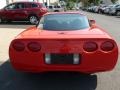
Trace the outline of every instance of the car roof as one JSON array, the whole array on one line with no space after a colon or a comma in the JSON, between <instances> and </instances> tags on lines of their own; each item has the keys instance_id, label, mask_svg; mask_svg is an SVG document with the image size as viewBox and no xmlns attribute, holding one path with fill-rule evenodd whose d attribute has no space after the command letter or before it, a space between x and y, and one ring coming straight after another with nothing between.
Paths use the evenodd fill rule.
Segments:
<instances>
[{"instance_id":1,"label":"car roof","mask_svg":"<svg viewBox=\"0 0 120 90\"><path fill-rule=\"evenodd\" d=\"M39 4L43 4L39 2L27 1L17 1L12 3L32 3Z\"/></svg>"},{"instance_id":2,"label":"car roof","mask_svg":"<svg viewBox=\"0 0 120 90\"><path fill-rule=\"evenodd\" d=\"M79 14L84 16L86 15L82 13L77 11L69 11L65 12L49 12L44 15L58 14Z\"/></svg>"}]
</instances>

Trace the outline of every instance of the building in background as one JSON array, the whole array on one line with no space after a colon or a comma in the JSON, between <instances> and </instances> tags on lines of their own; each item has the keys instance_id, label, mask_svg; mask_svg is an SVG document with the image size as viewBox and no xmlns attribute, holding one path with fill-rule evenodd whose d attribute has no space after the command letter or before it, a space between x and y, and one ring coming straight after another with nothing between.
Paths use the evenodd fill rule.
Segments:
<instances>
[{"instance_id":1,"label":"building in background","mask_svg":"<svg viewBox=\"0 0 120 90\"><path fill-rule=\"evenodd\" d=\"M0 0L0 9L4 7L7 3L6 0Z\"/></svg>"},{"instance_id":2,"label":"building in background","mask_svg":"<svg viewBox=\"0 0 120 90\"><path fill-rule=\"evenodd\" d=\"M22 1L32 1L44 3L43 2L45 3L46 1L48 6L50 3L54 3L60 1L58 0L0 0L0 9L4 7L8 4L13 2Z\"/></svg>"}]
</instances>

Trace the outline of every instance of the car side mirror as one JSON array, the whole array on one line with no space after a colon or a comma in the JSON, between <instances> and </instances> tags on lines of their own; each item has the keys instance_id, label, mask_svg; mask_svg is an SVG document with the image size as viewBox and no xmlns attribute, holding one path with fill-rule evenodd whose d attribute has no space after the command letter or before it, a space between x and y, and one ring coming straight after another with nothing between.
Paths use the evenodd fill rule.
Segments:
<instances>
[{"instance_id":1,"label":"car side mirror","mask_svg":"<svg viewBox=\"0 0 120 90\"><path fill-rule=\"evenodd\" d=\"M94 20L89 20L89 23L91 28L95 28L96 26L96 21Z\"/></svg>"}]
</instances>

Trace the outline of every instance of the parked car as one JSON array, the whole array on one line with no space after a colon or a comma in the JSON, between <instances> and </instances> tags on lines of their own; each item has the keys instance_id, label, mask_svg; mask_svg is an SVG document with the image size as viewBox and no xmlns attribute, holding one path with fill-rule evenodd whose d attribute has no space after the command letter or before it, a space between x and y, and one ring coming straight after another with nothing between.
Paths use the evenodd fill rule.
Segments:
<instances>
[{"instance_id":1,"label":"parked car","mask_svg":"<svg viewBox=\"0 0 120 90\"><path fill-rule=\"evenodd\" d=\"M87 10L88 11L90 12L91 11L91 7L88 7Z\"/></svg>"},{"instance_id":2,"label":"parked car","mask_svg":"<svg viewBox=\"0 0 120 90\"><path fill-rule=\"evenodd\" d=\"M52 5L49 6L47 6L48 11L50 12L54 12L53 8L55 7Z\"/></svg>"},{"instance_id":3,"label":"parked car","mask_svg":"<svg viewBox=\"0 0 120 90\"><path fill-rule=\"evenodd\" d=\"M4 8L0 10L0 22L6 21L10 22L11 21L17 21L26 20L30 21L31 24L36 24L38 21L42 16L43 15L46 13L47 13L47 9L42 3L32 2L17 2L10 4L5 7Z\"/></svg>"},{"instance_id":4,"label":"parked car","mask_svg":"<svg viewBox=\"0 0 120 90\"><path fill-rule=\"evenodd\" d=\"M10 61L12 65L15 69L19 71L30 72L35 72L54 71L73 71L85 73L89 74L92 73L106 71L112 70L115 66L118 58L118 47L114 39L106 32L100 28L96 25L94 20L88 20L88 18L84 15L79 12L52 12L54 13L49 13L44 15L41 19L39 23L36 27L33 27L29 28L21 33L14 39L12 41L9 47L9 53Z\"/></svg>"},{"instance_id":5,"label":"parked car","mask_svg":"<svg viewBox=\"0 0 120 90\"><path fill-rule=\"evenodd\" d=\"M98 13L99 7L100 6L96 6L94 10L95 13Z\"/></svg>"},{"instance_id":6,"label":"parked car","mask_svg":"<svg viewBox=\"0 0 120 90\"><path fill-rule=\"evenodd\" d=\"M98 13L99 6L90 6L92 7L88 7L87 11L92 12Z\"/></svg>"},{"instance_id":7,"label":"parked car","mask_svg":"<svg viewBox=\"0 0 120 90\"><path fill-rule=\"evenodd\" d=\"M96 12L97 10L97 6L93 6L92 8L92 12Z\"/></svg>"},{"instance_id":8,"label":"parked car","mask_svg":"<svg viewBox=\"0 0 120 90\"><path fill-rule=\"evenodd\" d=\"M103 14L104 14L104 11L107 6L105 5L100 5L98 9L98 13Z\"/></svg>"},{"instance_id":9,"label":"parked car","mask_svg":"<svg viewBox=\"0 0 120 90\"><path fill-rule=\"evenodd\" d=\"M118 10L120 6L120 4L116 4L114 5L110 8L109 13L111 15L119 15L119 10Z\"/></svg>"},{"instance_id":10,"label":"parked car","mask_svg":"<svg viewBox=\"0 0 120 90\"><path fill-rule=\"evenodd\" d=\"M104 14L109 14L110 8L114 5L107 5L109 6L105 7L104 12Z\"/></svg>"},{"instance_id":11,"label":"parked car","mask_svg":"<svg viewBox=\"0 0 120 90\"><path fill-rule=\"evenodd\" d=\"M83 10L84 11L88 11L88 7L80 7L79 9Z\"/></svg>"},{"instance_id":12,"label":"parked car","mask_svg":"<svg viewBox=\"0 0 120 90\"><path fill-rule=\"evenodd\" d=\"M93 10L94 8L94 6L90 6L92 7L88 7L88 11L91 12L95 11Z\"/></svg>"},{"instance_id":13,"label":"parked car","mask_svg":"<svg viewBox=\"0 0 120 90\"><path fill-rule=\"evenodd\" d=\"M48 7L48 11L51 12L59 12L64 11L64 7L63 9L60 5L54 6L56 5L51 5L49 6Z\"/></svg>"}]
</instances>

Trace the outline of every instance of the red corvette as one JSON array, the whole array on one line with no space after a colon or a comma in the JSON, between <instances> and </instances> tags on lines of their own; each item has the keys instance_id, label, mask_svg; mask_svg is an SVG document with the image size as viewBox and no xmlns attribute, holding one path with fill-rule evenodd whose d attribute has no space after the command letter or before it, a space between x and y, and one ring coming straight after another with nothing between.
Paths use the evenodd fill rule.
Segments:
<instances>
[{"instance_id":1,"label":"red corvette","mask_svg":"<svg viewBox=\"0 0 120 90\"><path fill-rule=\"evenodd\" d=\"M116 43L113 38L100 28L96 26L94 20L88 20L86 16L78 12L56 12L52 13L48 13L44 15L41 19L39 23L36 27L32 27L24 31L17 36L11 43L9 48L9 52L10 60L13 66L16 70L27 72L35 72L54 71L75 71L85 73L92 73L106 71L112 70L115 66L118 58L118 48Z\"/></svg>"}]
</instances>

